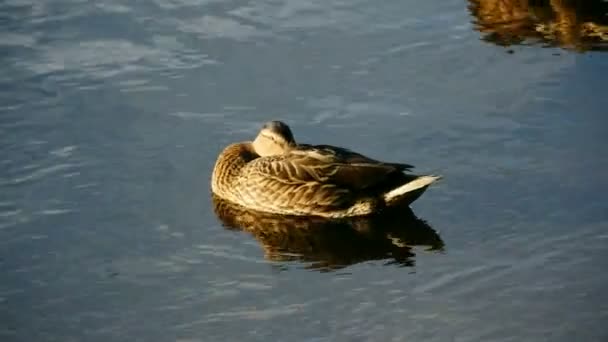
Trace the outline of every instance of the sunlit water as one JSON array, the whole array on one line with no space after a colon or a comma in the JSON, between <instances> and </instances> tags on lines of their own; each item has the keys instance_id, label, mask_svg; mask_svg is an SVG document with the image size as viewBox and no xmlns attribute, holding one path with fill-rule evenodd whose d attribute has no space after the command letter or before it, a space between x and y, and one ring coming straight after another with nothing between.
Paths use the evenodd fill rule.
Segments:
<instances>
[{"instance_id":1,"label":"sunlit water","mask_svg":"<svg viewBox=\"0 0 608 342\"><path fill-rule=\"evenodd\" d=\"M606 341L608 337L608 251L608 111L608 57L579 37L565 39L550 29L557 19L574 17L567 28L579 28L588 16L574 7L552 12L563 0L523 10L526 30L512 32L493 25L486 8L507 6L510 1L495 1L474 17L467 1L249 1L160 0L144 2L7 0L0 3L0 317L0 341ZM440 249L414 246L400 262L395 254L364 253L348 248L353 240L368 251L366 240L316 237L325 243L320 254L273 258L268 242L249 232L226 228L214 213L209 190L210 172L218 152L228 143L251 138L264 120L279 118L289 123L300 141L348 146L375 158L416 164L416 172L441 173L445 178L411 206L416 216L426 222L433 241L442 241ZM550 41L556 46L544 49L529 27ZM315 265L341 263L330 270Z\"/></svg>"}]
</instances>

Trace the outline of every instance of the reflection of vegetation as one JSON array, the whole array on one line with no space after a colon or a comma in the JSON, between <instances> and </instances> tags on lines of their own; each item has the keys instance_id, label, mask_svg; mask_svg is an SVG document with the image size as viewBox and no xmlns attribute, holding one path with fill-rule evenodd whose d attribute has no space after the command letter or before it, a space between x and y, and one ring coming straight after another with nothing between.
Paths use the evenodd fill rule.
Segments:
<instances>
[{"instance_id":1,"label":"reflection of vegetation","mask_svg":"<svg viewBox=\"0 0 608 342\"><path fill-rule=\"evenodd\" d=\"M504 46L523 43L527 40L538 41L581 51L590 50L608 50L608 2L600 0L469 0L469 8L475 19L476 29L485 34L484 39Z\"/></svg>"},{"instance_id":2,"label":"reflection of vegetation","mask_svg":"<svg viewBox=\"0 0 608 342\"><path fill-rule=\"evenodd\" d=\"M256 238L264 250L266 259L281 262L298 261L308 263L308 268L326 271L338 269L364 261L389 259L388 264L413 266L412 246L427 246L429 250L442 250L444 245L438 234L425 221L418 219L408 207L367 218L333 220L314 217L291 217L255 212L230 203L213 196L214 211L227 229L240 229L248 232Z\"/></svg>"}]
</instances>

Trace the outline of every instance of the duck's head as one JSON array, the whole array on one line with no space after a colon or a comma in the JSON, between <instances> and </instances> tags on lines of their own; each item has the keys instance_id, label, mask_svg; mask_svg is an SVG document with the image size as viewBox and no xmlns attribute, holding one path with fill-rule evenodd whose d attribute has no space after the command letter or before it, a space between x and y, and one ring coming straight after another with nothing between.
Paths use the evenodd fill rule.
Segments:
<instances>
[{"instance_id":1,"label":"duck's head","mask_svg":"<svg viewBox=\"0 0 608 342\"><path fill-rule=\"evenodd\" d=\"M257 154L263 157L265 156L278 155L285 153L292 147L296 145L296 143L291 130L288 125L280 121L270 121L265 123L253 142L253 148Z\"/></svg>"}]
</instances>

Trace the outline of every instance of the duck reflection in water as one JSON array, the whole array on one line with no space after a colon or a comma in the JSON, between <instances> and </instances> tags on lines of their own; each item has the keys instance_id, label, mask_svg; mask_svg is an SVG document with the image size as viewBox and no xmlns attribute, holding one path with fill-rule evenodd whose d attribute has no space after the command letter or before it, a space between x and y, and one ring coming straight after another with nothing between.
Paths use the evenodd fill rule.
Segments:
<instances>
[{"instance_id":1,"label":"duck reflection in water","mask_svg":"<svg viewBox=\"0 0 608 342\"><path fill-rule=\"evenodd\" d=\"M608 49L608 2L601 0L469 0L469 9L474 19L475 29L484 34L483 40L503 46L507 46L537 41L552 46L558 46L579 51L596 50L604 51Z\"/></svg>"},{"instance_id":2,"label":"duck reflection in water","mask_svg":"<svg viewBox=\"0 0 608 342\"><path fill-rule=\"evenodd\" d=\"M283 263L300 262L307 264L306 268L321 271L332 271L365 261L376 260L386 260L386 265L414 266L413 246L425 246L427 251L443 251L444 244L437 232L430 227L425 221L417 218L407 205L383 213L365 217L338 219L332 219L317 217L287 216L259 212L231 203L212 194L214 212L227 229L242 230L252 234L262 247L267 260Z\"/></svg>"}]
</instances>

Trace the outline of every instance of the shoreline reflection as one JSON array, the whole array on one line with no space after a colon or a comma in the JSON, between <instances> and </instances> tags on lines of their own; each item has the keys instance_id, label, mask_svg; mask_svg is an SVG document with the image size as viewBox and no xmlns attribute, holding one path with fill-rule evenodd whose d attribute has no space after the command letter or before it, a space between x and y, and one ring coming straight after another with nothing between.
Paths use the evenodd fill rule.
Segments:
<instances>
[{"instance_id":1,"label":"shoreline reflection","mask_svg":"<svg viewBox=\"0 0 608 342\"><path fill-rule=\"evenodd\" d=\"M558 46L564 48L581 52L588 51L608 51L608 2L600 0L477 0L469 0L468 8L473 18L474 28L483 34L482 40L503 46L519 45L533 43L540 43L553 47Z\"/></svg>"},{"instance_id":2,"label":"shoreline reflection","mask_svg":"<svg viewBox=\"0 0 608 342\"><path fill-rule=\"evenodd\" d=\"M212 195L214 212L225 228L231 230L239 230L247 232L256 239L264 251L265 259L273 262L284 263L297 262L305 264L305 268L323 272L338 270L362 262L376 260L386 260L385 265L414 266L414 253L412 247L425 246L428 251L440 252L444 250L444 243L437 232L423 220L416 217L409 207L398 208L382 214L364 218L354 218L335 220L316 217L302 217L286 216L256 212L231 203Z\"/></svg>"}]
</instances>

